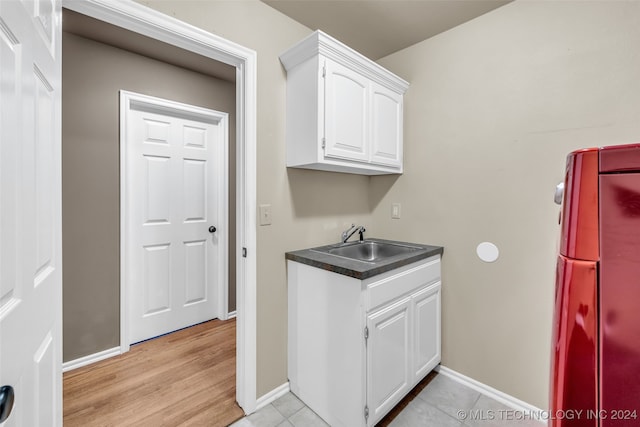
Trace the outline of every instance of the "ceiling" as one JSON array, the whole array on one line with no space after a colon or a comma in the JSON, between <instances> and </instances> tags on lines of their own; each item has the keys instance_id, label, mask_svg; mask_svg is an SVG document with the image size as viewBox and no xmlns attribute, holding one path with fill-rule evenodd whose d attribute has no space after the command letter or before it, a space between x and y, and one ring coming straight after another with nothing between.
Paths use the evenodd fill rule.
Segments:
<instances>
[{"instance_id":1,"label":"ceiling","mask_svg":"<svg viewBox=\"0 0 640 427\"><path fill-rule=\"evenodd\" d=\"M261 0L265 3L313 30L319 29L338 39L371 59L376 60L454 27L508 3L513 0ZM210 59L116 27L101 21L64 9L63 27L65 31L199 72L229 81L235 81L235 68Z\"/></svg>"},{"instance_id":2,"label":"ceiling","mask_svg":"<svg viewBox=\"0 0 640 427\"><path fill-rule=\"evenodd\" d=\"M313 30L320 29L371 59L375 60L407 47L466 22L508 3L513 0L261 0L265 3Z\"/></svg>"}]
</instances>

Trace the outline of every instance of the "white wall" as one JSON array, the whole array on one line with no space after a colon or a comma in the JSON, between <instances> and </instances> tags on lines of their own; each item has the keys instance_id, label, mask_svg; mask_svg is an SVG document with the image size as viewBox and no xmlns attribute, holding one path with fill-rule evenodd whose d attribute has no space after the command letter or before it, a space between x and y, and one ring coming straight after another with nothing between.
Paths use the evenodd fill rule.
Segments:
<instances>
[{"instance_id":1,"label":"white wall","mask_svg":"<svg viewBox=\"0 0 640 427\"><path fill-rule=\"evenodd\" d=\"M570 1L516 1L442 34L378 61L412 83L405 98L405 174L400 177L376 177L371 180L370 201L378 236L443 245L443 364L457 371L544 409L547 405L552 312L559 207L553 203L554 186L563 179L566 153L577 148L640 141L640 2ZM491 264L482 263L475 254L475 245L486 240L494 242L501 249L499 261ZM393 202L402 202L402 219L389 218Z\"/></svg>"}]
</instances>

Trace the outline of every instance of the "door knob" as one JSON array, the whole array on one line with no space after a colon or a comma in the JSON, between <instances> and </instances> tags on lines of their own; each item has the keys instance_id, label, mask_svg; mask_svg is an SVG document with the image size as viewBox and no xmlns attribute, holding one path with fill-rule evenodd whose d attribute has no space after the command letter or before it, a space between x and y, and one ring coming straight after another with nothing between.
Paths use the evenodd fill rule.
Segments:
<instances>
[{"instance_id":1,"label":"door knob","mask_svg":"<svg viewBox=\"0 0 640 427\"><path fill-rule=\"evenodd\" d=\"M217 232L215 231L217 230L215 226L210 226L208 230L211 233Z\"/></svg>"},{"instance_id":2,"label":"door knob","mask_svg":"<svg viewBox=\"0 0 640 427\"><path fill-rule=\"evenodd\" d=\"M0 423L3 423L9 416L12 410L14 402L14 389L10 386L6 385L1 387L0 388Z\"/></svg>"}]
</instances>

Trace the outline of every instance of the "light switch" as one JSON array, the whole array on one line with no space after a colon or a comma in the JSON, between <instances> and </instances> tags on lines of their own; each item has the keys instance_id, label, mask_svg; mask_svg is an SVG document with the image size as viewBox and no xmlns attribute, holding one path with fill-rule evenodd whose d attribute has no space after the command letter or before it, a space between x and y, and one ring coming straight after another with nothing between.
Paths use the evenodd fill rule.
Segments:
<instances>
[{"instance_id":1,"label":"light switch","mask_svg":"<svg viewBox=\"0 0 640 427\"><path fill-rule=\"evenodd\" d=\"M401 215L401 204L399 203L394 203L392 204L391 215L392 219L400 219Z\"/></svg>"},{"instance_id":2,"label":"light switch","mask_svg":"<svg viewBox=\"0 0 640 427\"><path fill-rule=\"evenodd\" d=\"M272 218L271 205L269 204L264 204L259 206L259 218L260 216L259 222L261 226L270 225L272 224Z\"/></svg>"}]
</instances>

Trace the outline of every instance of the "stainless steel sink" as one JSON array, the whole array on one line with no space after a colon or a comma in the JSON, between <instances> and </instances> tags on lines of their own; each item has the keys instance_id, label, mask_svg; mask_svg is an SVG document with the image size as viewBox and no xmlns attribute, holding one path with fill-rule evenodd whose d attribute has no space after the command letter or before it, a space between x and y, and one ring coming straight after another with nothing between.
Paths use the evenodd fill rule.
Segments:
<instances>
[{"instance_id":1,"label":"stainless steel sink","mask_svg":"<svg viewBox=\"0 0 640 427\"><path fill-rule=\"evenodd\" d=\"M422 248L406 245L366 240L362 242L356 242L344 244L337 246L332 246L314 249L316 251L355 260L376 263L395 256L406 254L420 250Z\"/></svg>"}]
</instances>

